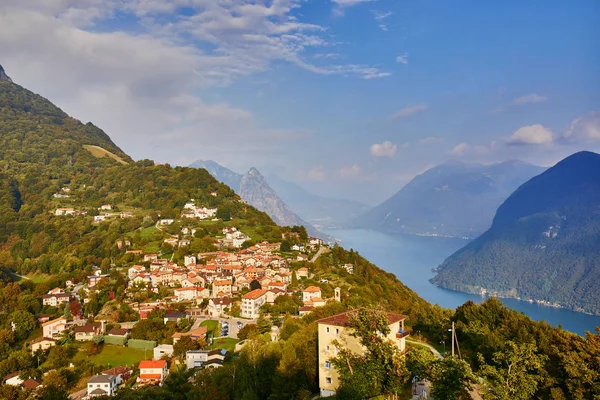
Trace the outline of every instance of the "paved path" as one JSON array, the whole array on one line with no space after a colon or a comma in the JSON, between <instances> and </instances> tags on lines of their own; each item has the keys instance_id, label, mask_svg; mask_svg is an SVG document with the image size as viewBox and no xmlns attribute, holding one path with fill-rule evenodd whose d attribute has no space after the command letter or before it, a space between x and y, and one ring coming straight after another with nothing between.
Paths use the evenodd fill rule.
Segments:
<instances>
[{"instance_id":1,"label":"paved path","mask_svg":"<svg viewBox=\"0 0 600 400\"><path fill-rule=\"evenodd\" d=\"M69 399L72 400L78 400L87 395L87 389L83 389L81 390L76 392L70 395L69 394Z\"/></svg>"},{"instance_id":2,"label":"paved path","mask_svg":"<svg viewBox=\"0 0 600 400\"><path fill-rule=\"evenodd\" d=\"M314 263L322 253L325 249L325 247L324 246L320 246L318 251L317 252L312 258L310 261L312 263Z\"/></svg>"}]
</instances>

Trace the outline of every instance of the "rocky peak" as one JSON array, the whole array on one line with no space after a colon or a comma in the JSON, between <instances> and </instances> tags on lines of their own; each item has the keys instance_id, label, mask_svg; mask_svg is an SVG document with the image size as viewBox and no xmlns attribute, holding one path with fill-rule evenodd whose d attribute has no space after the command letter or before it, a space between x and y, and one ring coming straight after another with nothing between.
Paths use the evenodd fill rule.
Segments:
<instances>
[{"instance_id":1,"label":"rocky peak","mask_svg":"<svg viewBox=\"0 0 600 400\"><path fill-rule=\"evenodd\" d=\"M5 80L11 82L12 82L11 78L6 74L4 69L0 64L0 81Z\"/></svg>"}]
</instances>

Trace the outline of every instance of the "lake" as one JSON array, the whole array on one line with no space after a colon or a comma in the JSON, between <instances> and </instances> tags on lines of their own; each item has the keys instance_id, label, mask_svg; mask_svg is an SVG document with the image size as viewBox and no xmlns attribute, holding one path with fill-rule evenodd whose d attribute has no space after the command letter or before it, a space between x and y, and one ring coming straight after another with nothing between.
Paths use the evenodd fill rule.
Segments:
<instances>
[{"instance_id":1,"label":"lake","mask_svg":"<svg viewBox=\"0 0 600 400\"><path fill-rule=\"evenodd\" d=\"M358 230L333 230L325 232L342 240L342 245L347 249L353 248L363 256L383 269L396 275L398 279L413 290L430 303L436 303L445 308L455 308L469 300L481 302L485 299L481 296L443 289L433 285L428 281L434 274L431 270L436 267L447 257L467 243L467 241L460 239L395 235L387 235L376 231ZM583 335L588 330L594 332L596 326L600 326L600 316L594 316L563 309L555 308L513 299L501 299L504 304L511 308L522 312L536 320L543 320L553 325L562 325L563 329Z\"/></svg>"}]
</instances>

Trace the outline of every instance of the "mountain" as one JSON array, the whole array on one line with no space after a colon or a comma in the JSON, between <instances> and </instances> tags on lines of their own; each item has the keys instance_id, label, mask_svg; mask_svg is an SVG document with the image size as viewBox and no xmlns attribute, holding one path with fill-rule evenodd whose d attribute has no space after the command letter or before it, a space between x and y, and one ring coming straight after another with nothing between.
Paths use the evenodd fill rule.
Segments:
<instances>
[{"instance_id":1,"label":"mountain","mask_svg":"<svg viewBox=\"0 0 600 400\"><path fill-rule=\"evenodd\" d=\"M12 82L0 66L0 110L4 111L0 115L0 160L8 164L6 168L13 168L18 163L53 165L57 168L63 166L85 167L90 166L113 165L117 162L125 163L133 161L110 138L105 132L90 123L84 124L68 115L46 99Z\"/></svg>"},{"instance_id":2,"label":"mountain","mask_svg":"<svg viewBox=\"0 0 600 400\"><path fill-rule=\"evenodd\" d=\"M570 156L540 175L533 178L517 189L498 209L490 229L444 261L438 269L439 273L431 280L434 284L450 289L478 293L484 291L501 296L536 300L591 313L600 314L600 218L600 155L589 152L581 152Z\"/></svg>"},{"instance_id":3,"label":"mountain","mask_svg":"<svg viewBox=\"0 0 600 400\"><path fill-rule=\"evenodd\" d=\"M370 210L371 206L358 202L349 200L323 197L313 194L293 183L282 179L278 176L274 174L268 174L267 179L271 186L288 205L300 216L312 224L318 227L334 228L346 223L350 220Z\"/></svg>"},{"instance_id":4,"label":"mountain","mask_svg":"<svg viewBox=\"0 0 600 400\"><path fill-rule=\"evenodd\" d=\"M214 178L232 188L235 192L239 193L241 181L244 175L238 174L211 160L203 161L205 160L197 160L197 161L189 165L189 167L194 168L203 168L207 170Z\"/></svg>"},{"instance_id":5,"label":"mountain","mask_svg":"<svg viewBox=\"0 0 600 400\"><path fill-rule=\"evenodd\" d=\"M271 187L265 178L256 168L252 168L244 175L238 174L228 169L213 161L198 160L190 165L190 167L197 168L204 168L216 179L230 187L239 194L241 198L254 207L266 213L280 226L305 226L309 235L322 238L328 240L332 238L320 232L314 227L295 214L290 208Z\"/></svg>"},{"instance_id":6,"label":"mountain","mask_svg":"<svg viewBox=\"0 0 600 400\"><path fill-rule=\"evenodd\" d=\"M4 69L0 64L0 80L3 80L7 81L12 82L11 78L6 74Z\"/></svg>"},{"instance_id":7,"label":"mountain","mask_svg":"<svg viewBox=\"0 0 600 400\"><path fill-rule=\"evenodd\" d=\"M430 169L416 177L389 199L351 222L351 226L359 228L376 230L391 233L461 237L475 237L489 228L496 209L517 187L532 177L542 172L544 168L519 161L509 161L492 165L468 164L456 161L450 161Z\"/></svg>"}]
</instances>

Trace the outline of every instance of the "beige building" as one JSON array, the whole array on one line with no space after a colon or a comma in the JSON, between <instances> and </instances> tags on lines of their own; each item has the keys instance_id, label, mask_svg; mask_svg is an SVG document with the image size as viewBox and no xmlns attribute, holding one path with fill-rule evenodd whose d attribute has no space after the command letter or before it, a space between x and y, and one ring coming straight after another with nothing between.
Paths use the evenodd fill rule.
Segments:
<instances>
[{"instance_id":1,"label":"beige building","mask_svg":"<svg viewBox=\"0 0 600 400\"><path fill-rule=\"evenodd\" d=\"M42 324L43 337L49 338L53 338L57 336L66 329L67 320L63 316L54 320L52 320Z\"/></svg>"},{"instance_id":2,"label":"beige building","mask_svg":"<svg viewBox=\"0 0 600 400\"><path fill-rule=\"evenodd\" d=\"M352 328L348 328L349 316L353 311L348 311L337 315L318 320L318 359L319 381L320 393L321 397L327 397L334 396L339 385L339 376L331 361L337 356L340 349L332 342L336 341L345 348L360 355L365 351L364 347L360 344L359 339L350 335ZM409 335L404 329L404 320L408 317L398 314L388 313L388 318L390 330L388 339L396 345L402 353L405 351L405 337Z\"/></svg>"},{"instance_id":3,"label":"beige building","mask_svg":"<svg viewBox=\"0 0 600 400\"><path fill-rule=\"evenodd\" d=\"M41 337L31 342L31 348L32 354L39 350L43 351L48 349L56 344L56 342L54 339L43 337Z\"/></svg>"},{"instance_id":4,"label":"beige building","mask_svg":"<svg viewBox=\"0 0 600 400\"><path fill-rule=\"evenodd\" d=\"M241 315L243 318L247 318L254 319L259 317L259 311L261 306L266 303L267 298L266 291L260 289L256 289L242 296L242 300Z\"/></svg>"}]
</instances>

